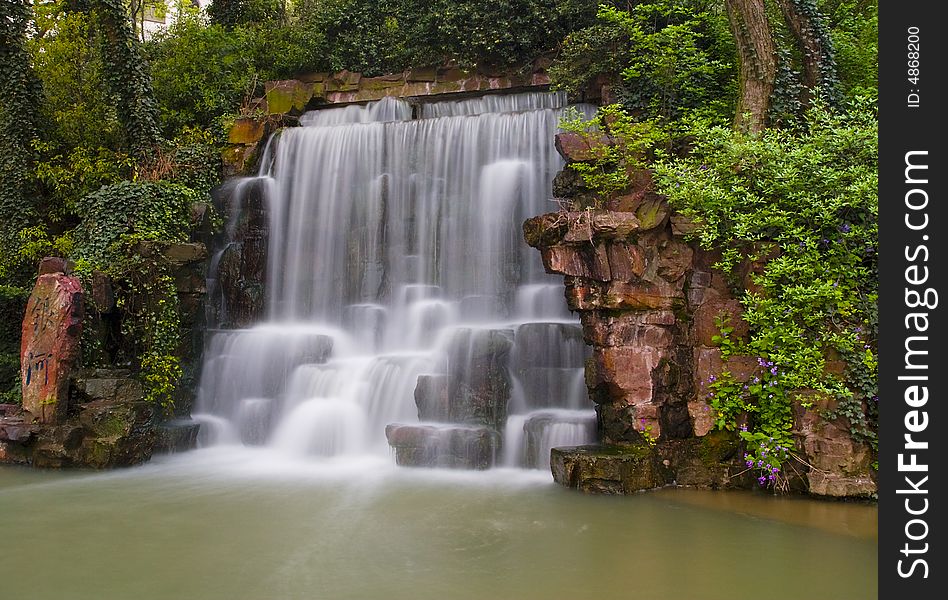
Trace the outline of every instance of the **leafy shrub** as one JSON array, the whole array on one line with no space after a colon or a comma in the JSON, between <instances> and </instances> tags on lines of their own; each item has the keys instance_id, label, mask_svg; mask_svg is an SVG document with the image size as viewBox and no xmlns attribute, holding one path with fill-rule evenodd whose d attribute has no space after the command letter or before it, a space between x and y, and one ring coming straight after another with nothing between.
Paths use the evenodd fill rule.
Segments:
<instances>
[{"instance_id":1,"label":"leafy shrub","mask_svg":"<svg viewBox=\"0 0 948 600\"><path fill-rule=\"evenodd\" d=\"M752 413L751 434L761 432L786 447L789 441L790 397L798 390L815 390L838 400L838 415L848 417L854 436L874 443L876 426L878 264L877 119L874 98L859 98L846 113L836 114L818 106L808 112L803 126L795 130L768 130L757 136L745 136L723 127L697 128L694 151L686 157L662 161L654 167L657 185L677 209L702 224L696 236L704 247L722 249L722 258L716 266L732 274L744 260L767 260L761 274L753 276L753 291L743 291L742 303L751 332L748 343L729 340L726 327L720 340L723 352L757 355L769 374L743 386L726 375L711 384L720 426L736 430L738 413ZM826 355L841 355L848 364L844 377L827 371Z\"/></svg>"},{"instance_id":2,"label":"leafy shrub","mask_svg":"<svg viewBox=\"0 0 948 600\"><path fill-rule=\"evenodd\" d=\"M75 229L76 258L88 268L106 268L110 261L122 255L119 243L130 235L140 240L183 241L187 240L190 206L198 197L193 190L181 184L165 182L124 182L104 187L80 199L77 208L87 218Z\"/></svg>"},{"instance_id":3,"label":"leafy shrub","mask_svg":"<svg viewBox=\"0 0 948 600\"><path fill-rule=\"evenodd\" d=\"M578 93L599 74L618 75L617 98L626 109L649 118L677 118L695 111L727 118L733 109L735 71L733 46L725 17L708 2L698 0L684 3L667 0L636 3L627 11L604 5L600 6L595 25L570 34L565 41L563 51L549 71L556 88Z\"/></svg>"}]
</instances>

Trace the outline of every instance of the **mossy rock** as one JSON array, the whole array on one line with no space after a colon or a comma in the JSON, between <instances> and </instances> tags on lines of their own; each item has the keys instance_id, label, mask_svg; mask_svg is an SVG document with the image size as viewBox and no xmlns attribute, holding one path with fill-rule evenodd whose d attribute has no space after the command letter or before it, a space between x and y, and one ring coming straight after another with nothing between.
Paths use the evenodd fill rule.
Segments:
<instances>
[{"instance_id":1,"label":"mossy rock","mask_svg":"<svg viewBox=\"0 0 948 600\"><path fill-rule=\"evenodd\" d=\"M613 494L629 494L639 491L661 487L667 483L661 471L659 458L653 448L644 444L637 445L596 445L560 448L553 448L551 452L551 468L554 479L559 484L588 493Z\"/></svg>"}]
</instances>

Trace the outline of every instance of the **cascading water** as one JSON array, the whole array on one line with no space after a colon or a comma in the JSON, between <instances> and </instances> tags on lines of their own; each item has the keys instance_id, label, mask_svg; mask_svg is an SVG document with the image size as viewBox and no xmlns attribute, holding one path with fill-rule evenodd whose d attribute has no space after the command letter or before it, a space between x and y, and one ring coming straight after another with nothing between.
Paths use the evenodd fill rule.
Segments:
<instances>
[{"instance_id":1,"label":"cascading water","mask_svg":"<svg viewBox=\"0 0 948 600\"><path fill-rule=\"evenodd\" d=\"M559 279L545 274L534 252L521 241L520 224L527 218L550 210L551 182L562 163L551 142L566 103L562 94L526 93L420 105L416 111L405 101L387 99L364 106L311 111L301 118L302 127L285 130L268 149L261 176L237 184L235 194L248 184L265 188L269 224L265 322L250 329L220 331L211 336L194 417L204 423L204 443L236 441L309 457L388 452L385 430L390 423L417 423L422 414L429 429L486 425L503 434L503 454L497 457L509 466L549 467L549 447L592 441L596 422L582 379L586 351L577 321L567 312ZM478 406L422 412L421 388L444 378L442 396L473 398ZM502 383L490 382L483 369L500 369ZM498 398L483 400L487 389Z\"/></svg>"}]
</instances>

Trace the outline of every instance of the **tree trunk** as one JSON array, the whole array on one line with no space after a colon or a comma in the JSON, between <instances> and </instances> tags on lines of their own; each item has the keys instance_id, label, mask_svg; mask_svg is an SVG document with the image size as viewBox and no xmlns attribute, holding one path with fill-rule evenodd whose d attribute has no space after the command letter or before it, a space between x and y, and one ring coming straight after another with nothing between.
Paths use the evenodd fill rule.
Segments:
<instances>
[{"instance_id":1,"label":"tree trunk","mask_svg":"<svg viewBox=\"0 0 948 600\"><path fill-rule=\"evenodd\" d=\"M833 104L838 98L836 68L831 41L822 17L813 0L776 0L779 6L789 29L793 35L802 60L803 72L804 95L801 101L807 107L815 95L820 93Z\"/></svg>"},{"instance_id":2,"label":"tree trunk","mask_svg":"<svg viewBox=\"0 0 948 600\"><path fill-rule=\"evenodd\" d=\"M773 91L776 71L775 46L764 6L763 0L725 0L729 22L738 49L740 93L734 123L735 129L746 132L755 133L766 128L771 95Z\"/></svg>"}]
</instances>

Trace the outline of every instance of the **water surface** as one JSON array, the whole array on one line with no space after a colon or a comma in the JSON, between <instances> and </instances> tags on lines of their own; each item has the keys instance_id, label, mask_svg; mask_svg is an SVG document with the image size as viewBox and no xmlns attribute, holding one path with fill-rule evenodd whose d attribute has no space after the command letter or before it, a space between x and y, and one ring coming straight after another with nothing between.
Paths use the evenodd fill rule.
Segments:
<instances>
[{"instance_id":1,"label":"water surface","mask_svg":"<svg viewBox=\"0 0 948 600\"><path fill-rule=\"evenodd\" d=\"M876 598L876 507L864 505L777 498L759 494L666 490L620 498L587 496L555 486L545 472L508 469L474 472L398 469L385 459L288 461L257 450L219 446L173 457L160 457L143 467L108 473L44 473L12 468L0 468L0 512L6 543L0 569L4 598L44 599L160 599L231 600L288 599L482 600L486 598L527 600L647 598L657 600L768 598L846 600Z\"/></svg>"}]
</instances>

